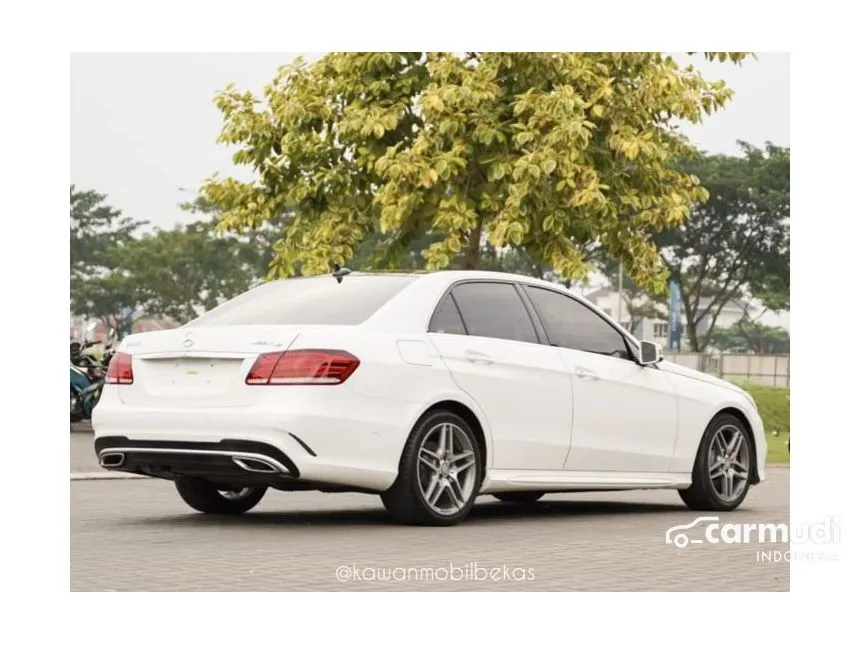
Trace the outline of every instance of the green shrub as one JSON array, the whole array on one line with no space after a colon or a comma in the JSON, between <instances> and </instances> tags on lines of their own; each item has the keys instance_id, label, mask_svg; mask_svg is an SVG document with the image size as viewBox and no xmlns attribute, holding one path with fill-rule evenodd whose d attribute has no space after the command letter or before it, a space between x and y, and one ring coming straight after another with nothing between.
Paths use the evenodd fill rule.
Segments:
<instances>
[{"instance_id":1,"label":"green shrub","mask_svg":"<svg viewBox=\"0 0 860 645\"><path fill-rule=\"evenodd\" d=\"M789 440L790 434L790 388L783 388L752 385L747 384L743 386L746 391L750 393L756 402L763 423L768 446L768 462L774 463L783 462L789 462L789 452L786 444Z\"/></svg>"}]
</instances>

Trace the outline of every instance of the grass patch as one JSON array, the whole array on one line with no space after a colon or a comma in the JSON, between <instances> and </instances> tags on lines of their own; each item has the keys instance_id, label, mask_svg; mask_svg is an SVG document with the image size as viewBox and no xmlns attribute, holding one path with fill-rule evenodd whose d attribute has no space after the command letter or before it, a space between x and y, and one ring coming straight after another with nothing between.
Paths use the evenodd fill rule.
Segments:
<instances>
[{"instance_id":1,"label":"grass patch","mask_svg":"<svg viewBox=\"0 0 860 645\"><path fill-rule=\"evenodd\" d=\"M767 462L772 463L786 463L790 461L788 448L786 444L790 436L790 388L771 387L745 384L743 388L750 393L756 402L759 413L763 421L768 448ZM776 431L778 435L772 435Z\"/></svg>"}]
</instances>

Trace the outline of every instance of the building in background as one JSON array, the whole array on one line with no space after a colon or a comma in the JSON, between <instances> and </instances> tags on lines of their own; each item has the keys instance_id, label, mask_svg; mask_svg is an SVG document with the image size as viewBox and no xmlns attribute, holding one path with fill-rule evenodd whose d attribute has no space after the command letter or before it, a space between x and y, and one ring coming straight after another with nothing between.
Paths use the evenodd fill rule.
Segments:
<instances>
[{"instance_id":1,"label":"building in background","mask_svg":"<svg viewBox=\"0 0 860 645\"><path fill-rule=\"evenodd\" d=\"M619 292L609 287L603 287L589 293L585 297L605 313L634 334L637 338L657 343L669 350L669 310L666 302L654 301L643 295L632 300L632 318L626 297L619 298ZM702 317L697 326L698 331L704 335L716 317L714 328L728 328L742 319L749 305L733 299L724 305L718 315L714 316L712 312ZM706 310L712 299L704 297L700 300L697 317ZM687 315L681 303L681 326L686 328ZM681 350L686 349L683 333Z\"/></svg>"}]
</instances>

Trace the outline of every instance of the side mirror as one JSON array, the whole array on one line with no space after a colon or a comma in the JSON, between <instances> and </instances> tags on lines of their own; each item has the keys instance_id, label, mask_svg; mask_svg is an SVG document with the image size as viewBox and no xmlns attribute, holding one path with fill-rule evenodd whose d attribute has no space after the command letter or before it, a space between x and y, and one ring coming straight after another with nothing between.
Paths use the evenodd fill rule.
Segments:
<instances>
[{"instance_id":1,"label":"side mirror","mask_svg":"<svg viewBox=\"0 0 860 645\"><path fill-rule=\"evenodd\" d=\"M644 366L656 364L663 360L662 349L655 343L648 341L640 341L639 355L638 360L639 364Z\"/></svg>"}]
</instances>

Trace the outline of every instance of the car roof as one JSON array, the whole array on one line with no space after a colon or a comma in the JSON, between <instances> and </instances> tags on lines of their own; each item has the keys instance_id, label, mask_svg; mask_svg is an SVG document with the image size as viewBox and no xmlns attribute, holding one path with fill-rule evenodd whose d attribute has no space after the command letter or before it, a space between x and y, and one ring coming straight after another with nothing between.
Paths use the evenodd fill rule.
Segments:
<instances>
[{"instance_id":1,"label":"car roof","mask_svg":"<svg viewBox=\"0 0 860 645\"><path fill-rule=\"evenodd\" d=\"M381 276L410 278L416 283L428 284L447 287L464 280L473 281L497 281L516 282L538 286L562 292L569 296L574 297L589 306L593 306L584 297L578 296L562 284L531 276L507 272L480 270L415 270L411 271L393 270L351 271L342 275L343 281L352 278ZM324 274L307 277L312 278L328 277L334 274Z\"/></svg>"},{"instance_id":2,"label":"car roof","mask_svg":"<svg viewBox=\"0 0 860 645\"><path fill-rule=\"evenodd\" d=\"M352 271L343 278L365 276L399 276L417 278L428 280L454 283L465 279L476 280L495 280L516 281L559 288L558 284L543 279L525 275L505 272L478 270L449 270L427 271L422 270L408 271L399 270L385 271Z\"/></svg>"},{"instance_id":3,"label":"car roof","mask_svg":"<svg viewBox=\"0 0 860 645\"><path fill-rule=\"evenodd\" d=\"M548 281L543 279L525 275L505 272L478 270L444 270L418 276L423 280L435 280L450 284L465 280L507 281L531 284L568 292L561 284Z\"/></svg>"},{"instance_id":4,"label":"car roof","mask_svg":"<svg viewBox=\"0 0 860 645\"><path fill-rule=\"evenodd\" d=\"M353 270L340 275L345 279L359 277L371 277L375 276L419 278L425 280L448 282L452 283L466 279L483 280L500 280L525 282L540 285L547 285L561 288L558 284L543 279L525 275L505 272L481 270L461 270L377 270L365 271ZM319 279L333 276L332 272L321 274L283 278L279 280L314 279Z\"/></svg>"},{"instance_id":5,"label":"car roof","mask_svg":"<svg viewBox=\"0 0 860 645\"><path fill-rule=\"evenodd\" d=\"M530 276L505 272L478 270L443 270L431 271L375 270L373 271L356 271L309 276L304 279L339 277L339 282L364 277L382 276L412 278L412 284L381 307L365 324L379 328L403 328L415 331L426 331L428 321L437 301L449 287L460 281L496 281L515 282L534 285L560 292L578 301L606 320L634 343L639 343L631 334L585 298L572 292L561 284ZM432 307L428 308L428 303L432 303Z\"/></svg>"}]
</instances>

